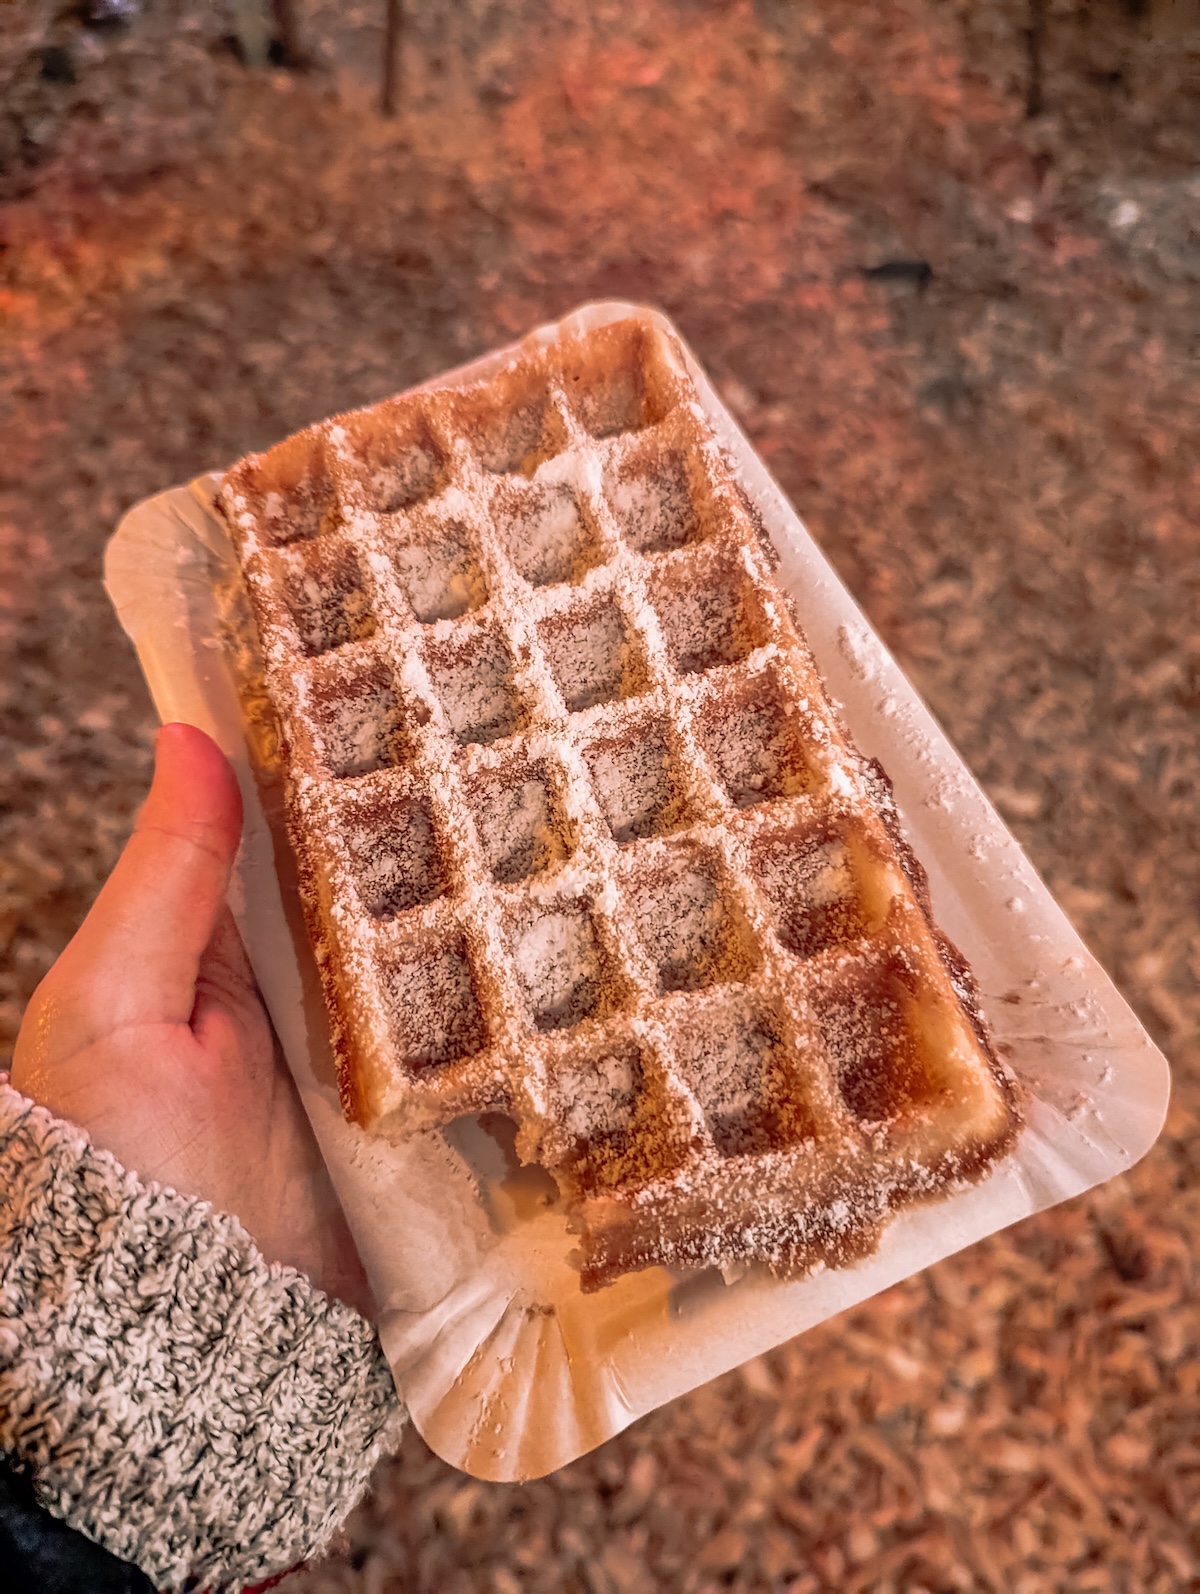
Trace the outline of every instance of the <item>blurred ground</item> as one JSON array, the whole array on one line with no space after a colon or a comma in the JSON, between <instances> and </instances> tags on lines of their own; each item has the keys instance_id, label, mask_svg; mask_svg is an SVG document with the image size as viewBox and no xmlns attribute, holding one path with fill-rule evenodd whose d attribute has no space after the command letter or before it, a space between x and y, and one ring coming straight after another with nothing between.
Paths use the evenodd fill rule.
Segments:
<instances>
[{"instance_id":1,"label":"blurred ground","mask_svg":"<svg viewBox=\"0 0 1200 1594\"><path fill-rule=\"evenodd\" d=\"M1200 1218L1198 709L1200 705L1200 381L1200 29L1187 5L1114 0L761 0L751 3L409 0L403 114L387 123L374 110L382 5L299 4L306 68L248 72L231 45L233 7L154 0L126 27L85 28L58 8L20 0L0 8L0 307L5 416L0 447L0 783L0 1019L9 1043L28 994L80 918L118 851L148 777L152 720L145 689L98 584L102 544L127 505L340 407L371 401L601 294L658 302L675 318L809 524L1175 1067L1177 1091L1164 1140L1127 1178L950 1261L669 1408L553 1478L519 1488L475 1484L433 1459L414 1434L351 1525L346 1553L287 1582L289 1594L402 1591L905 1590L1175 1590L1200 1587L1200 1316L1194 1255Z\"/></svg>"}]
</instances>

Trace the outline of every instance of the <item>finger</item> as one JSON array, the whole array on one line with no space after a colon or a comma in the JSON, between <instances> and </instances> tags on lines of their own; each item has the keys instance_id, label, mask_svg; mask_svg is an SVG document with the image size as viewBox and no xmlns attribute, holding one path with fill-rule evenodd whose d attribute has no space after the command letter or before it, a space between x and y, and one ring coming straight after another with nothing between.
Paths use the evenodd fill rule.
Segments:
<instances>
[{"instance_id":1,"label":"finger","mask_svg":"<svg viewBox=\"0 0 1200 1594\"><path fill-rule=\"evenodd\" d=\"M209 941L200 959L195 994L197 1004L210 997L234 1008L247 1007L265 1013L256 978L234 917L227 903L222 903Z\"/></svg>"},{"instance_id":2,"label":"finger","mask_svg":"<svg viewBox=\"0 0 1200 1594\"><path fill-rule=\"evenodd\" d=\"M220 749L205 733L185 724L168 724L158 732L154 780L131 837L117 865L62 960L71 978L104 998L106 1029L133 1022L189 1022L193 1008L200 962L220 915L241 830L242 806L235 775Z\"/></svg>"},{"instance_id":3,"label":"finger","mask_svg":"<svg viewBox=\"0 0 1200 1594\"><path fill-rule=\"evenodd\" d=\"M212 936L200 959L190 1026L201 1048L214 1057L223 1051L215 1039L215 1031L233 1028L244 1038L236 1050L238 1071L256 1079L265 1073L260 1060L267 1059L265 1074L284 1066L276 1054L274 1033L235 920L227 904L222 904Z\"/></svg>"}]
</instances>

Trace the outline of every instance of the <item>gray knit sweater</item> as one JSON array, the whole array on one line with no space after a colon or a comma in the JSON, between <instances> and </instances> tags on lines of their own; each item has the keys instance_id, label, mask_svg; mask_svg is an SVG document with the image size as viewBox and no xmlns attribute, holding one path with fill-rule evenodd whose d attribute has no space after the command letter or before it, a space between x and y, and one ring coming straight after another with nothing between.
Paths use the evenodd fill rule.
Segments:
<instances>
[{"instance_id":1,"label":"gray knit sweater","mask_svg":"<svg viewBox=\"0 0 1200 1594\"><path fill-rule=\"evenodd\" d=\"M72 1126L10 1089L0 1074L0 1447L31 1466L43 1506L126 1561L136 1563L164 1591L241 1589L320 1551L362 1493L375 1462L397 1443L405 1416L371 1326L354 1310L327 1297L295 1269L266 1262L238 1221L207 1204L136 1177Z\"/></svg>"}]
</instances>

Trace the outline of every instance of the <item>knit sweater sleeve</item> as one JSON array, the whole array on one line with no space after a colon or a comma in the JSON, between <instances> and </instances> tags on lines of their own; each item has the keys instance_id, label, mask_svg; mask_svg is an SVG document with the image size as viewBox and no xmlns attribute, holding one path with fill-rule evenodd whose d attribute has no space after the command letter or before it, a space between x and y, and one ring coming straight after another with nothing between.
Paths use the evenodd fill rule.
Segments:
<instances>
[{"instance_id":1,"label":"knit sweater sleeve","mask_svg":"<svg viewBox=\"0 0 1200 1594\"><path fill-rule=\"evenodd\" d=\"M137 1564L163 1591L238 1589L321 1551L362 1493L375 1462L398 1442L404 1416L374 1330L355 1310L324 1295L294 1268L266 1263L240 1222L208 1204L141 1179L92 1146L85 1134L12 1090L0 1077L0 1446L31 1468L42 1505L122 1559Z\"/></svg>"}]
</instances>

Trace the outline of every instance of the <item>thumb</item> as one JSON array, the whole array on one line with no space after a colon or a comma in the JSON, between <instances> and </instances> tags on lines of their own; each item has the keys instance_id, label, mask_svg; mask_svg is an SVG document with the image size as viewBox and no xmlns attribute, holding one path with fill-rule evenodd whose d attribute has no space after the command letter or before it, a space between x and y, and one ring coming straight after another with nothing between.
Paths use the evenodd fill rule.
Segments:
<instances>
[{"instance_id":1,"label":"thumb","mask_svg":"<svg viewBox=\"0 0 1200 1594\"><path fill-rule=\"evenodd\" d=\"M242 805L236 778L224 754L204 732L180 722L161 727L156 743L154 780L126 849L54 973L77 983L103 1010L93 1009L96 1032L132 1023L187 1023L192 1015L200 959L217 925L241 831Z\"/></svg>"}]
</instances>

